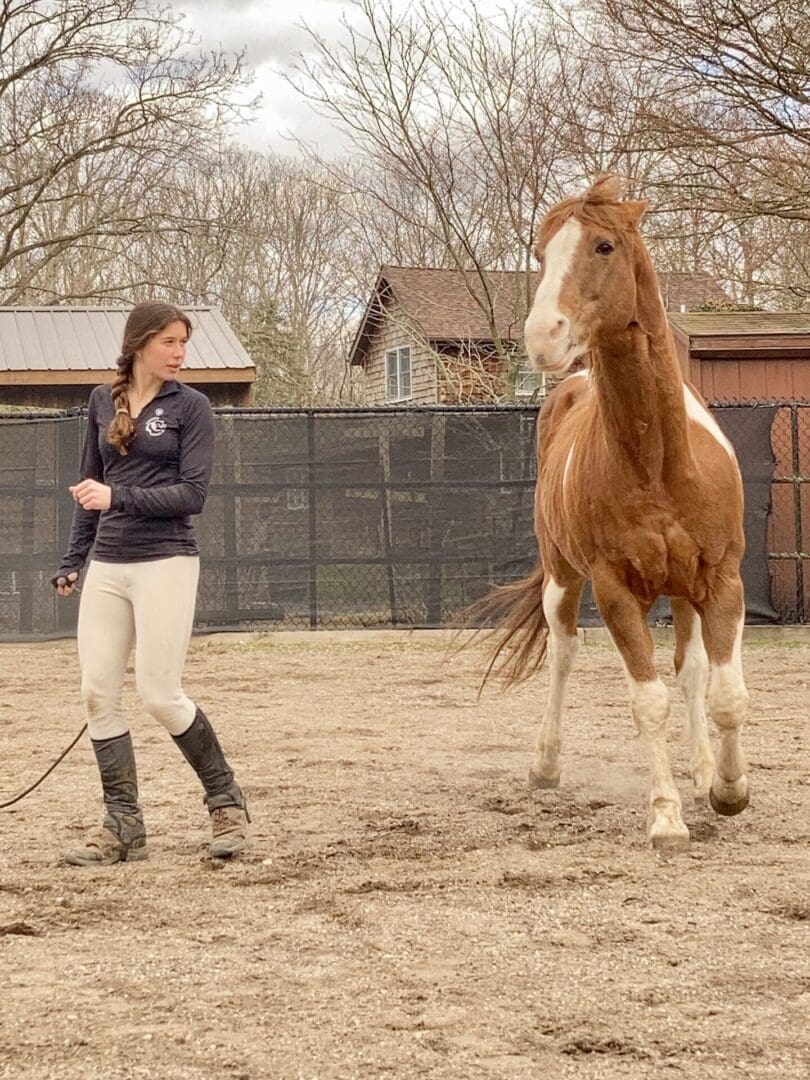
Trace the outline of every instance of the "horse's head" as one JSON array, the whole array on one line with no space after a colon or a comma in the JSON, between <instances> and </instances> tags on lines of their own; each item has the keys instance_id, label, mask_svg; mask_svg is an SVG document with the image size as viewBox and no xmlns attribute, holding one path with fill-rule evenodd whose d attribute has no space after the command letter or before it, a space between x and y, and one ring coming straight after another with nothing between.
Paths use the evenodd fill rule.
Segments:
<instances>
[{"instance_id":1,"label":"horse's head","mask_svg":"<svg viewBox=\"0 0 810 1080\"><path fill-rule=\"evenodd\" d=\"M528 357L537 368L557 374L566 372L575 360L587 352L597 330L609 331L625 329L637 316L636 273L642 244L636 227L647 207L647 201L621 201L619 178L608 176L598 179L585 195L565 200L552 208L541 223L534 252L541 264L541 281L524 327L524 336Z\"/></svg>"}]
</instances>

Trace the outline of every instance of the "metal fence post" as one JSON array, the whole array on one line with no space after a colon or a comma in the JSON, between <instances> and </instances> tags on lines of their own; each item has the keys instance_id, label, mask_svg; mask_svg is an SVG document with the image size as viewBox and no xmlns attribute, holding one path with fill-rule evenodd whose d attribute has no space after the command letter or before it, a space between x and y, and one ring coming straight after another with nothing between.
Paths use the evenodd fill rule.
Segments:
<instances>
[{"instance_id":1,"label":"metal fence post","mask_svg":"<svg viewBox=\"0 0 810 1080\"><path fill-rule=\"evenodd\" d=\"M804 602L804 560L802 556L804 550L802 520L802 488L804 482L801 469L800 434L798 404L790 405L792 480L795 529L795 549L799 556L796 561L796 602L797 622L804 623L805 619Z\"/></svg>"},{"instance_id":2,"label":"metal fence post","mask_svg":"<svg viewBox=\"0 0 810 1080\"><path fill-rule=\"evenodd\" d=\"M428 626L441 626L443 613L443 594L442 526L443 517L439 503L443 500L444 490L446 417L441 414L431 413L429 512L428 513L428 543L429 557L427 587L426 618Z\"/></svg>"},{"instance_id":3,"label":"metal fence post","mask_svg":"<svg viewBox=\"0 0 810 1080\"><path fill-rule=\"evenodd\" d=\"M226 625L238 624L240 613L239 566L238 535L236 516L236 508L237 496L235 486L236 471L234 466L237 440L234 436L233 425L229 429L230 438L226 441L227 451L222 462L223 510L223 530L224 580L223 584L226 619Z\"/></svg>"},{"instance_id":4,"label":"metal fence post","mask_svg":"<svg viewBox=\"0 0 810 1080\"><path fill-rule=\"evenodd\" d=\"M68 490L69 486L78 481L86 426L86 417L83 413L54 420L55 429L56 463L53 497L55 504L56 528L56 549L53 556L53 572L57 571L61 559L69 547L75 504ZM74 595L69 599L60 598L54 590L55 628L60 634L75 634L78 616L78 601Z\"/></svg>"},{"instance_id":5,"label":"metal fence post","mask_svg":"<svg viewBox=\"0 0 810 1080\"><path fill-rule=\"evenodd\" d=\"M381 536L391 618L391 625L395 627L398 623L395 578L392 551L392 539L390 493L391 464L390 455L390 429L387 422L380 430L378 443L379 449L379 462L380 514Z\"/></svg>"},{"instance_id":6,"label":"metal fence post","mask_svg":"<svg viewBox=\"0 0 810 1080\"><path fill-rule=\"evenodd\" d=\"M318 628L318 562L317 539L317 486L315 413L310 412L307 417L307 473L308 495L308 565L309 587L309 624L312 629Z\"/></svg>"}]
</instances>

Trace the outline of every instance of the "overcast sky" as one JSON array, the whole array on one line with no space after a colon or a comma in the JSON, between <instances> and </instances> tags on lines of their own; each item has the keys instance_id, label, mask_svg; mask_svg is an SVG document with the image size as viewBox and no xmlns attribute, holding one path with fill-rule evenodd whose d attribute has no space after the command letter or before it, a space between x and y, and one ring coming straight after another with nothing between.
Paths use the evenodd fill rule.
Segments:
<instances>
[{"instance_id":1,"label":"overcast sky","mask_svg":"<svg viewBox=\"0 0 810 1080\"><path fill-rule=\"evenodd\" d=\"M326 41L335 42L342 36L341 16L361 24L360 15L349 0L175 0L174 9L186 15L186 23L199 37L204 48L221 48L228 52L246 51L246 62L256 73L255 87L263 94L263 103L257 120L240 134L240 140L256 150L295 153L295 144L284 137L291 133L304 140L316 142L321 151L328 154L345 148L345 144L327 121L318 117L284 80L282 73L292 74L295 54L306 50L309 38L301 25L303 20ZM477 9L496 11L504 0L476 0ZM412 4L412 0L389 0L395 12L406 11ZM471 0L455 0L457 7L472 6Z\"/></svg>"},{"instance_id":2,"label":"overcast sky","mask_svg":"<svg viewBox=\"0 0 810 1080\"><path fill-rule=\"evenodd\" d=\"M326 40L335 41L341 34L341 15L356 19L357 14L349 0L177 0L175 10L185 13L187 25L200 37L202 47L221 48L228 52L246 51L246 62L256 73L255 88L262 93L263 102L257 121L241 132L240 139L256 150L271 150L281 153L295 153L295 146L284 137L291 133L307 140L316 140L320 149L328 153L340 148L340 139L323 119L316 117L285 81L281 72L291 73L295 53L306 50L308 38L301 26L302 20ZM409 0L394 0L394 8L404 8Z\"/></svg>"}]
</instances>

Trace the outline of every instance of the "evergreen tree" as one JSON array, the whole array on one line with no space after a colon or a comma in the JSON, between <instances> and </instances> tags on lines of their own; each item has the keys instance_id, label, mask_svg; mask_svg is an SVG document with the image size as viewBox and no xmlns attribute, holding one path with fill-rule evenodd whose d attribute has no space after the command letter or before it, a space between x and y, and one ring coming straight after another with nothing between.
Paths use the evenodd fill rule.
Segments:
<instances>
[{"instance_id":1,"label":"evergreen tree","mask_svg":"<svg viewBox=\"0 0 810 1080\"><path fill-rule=\"evenodd\" d=\"M256 405L277 406L300 406L309 404L311 399L311 381L306 369L306 362L302 344L289 330L285 329L275 300L268 300L258 305L253 311L249 322L242 336L243 342L257 369L253 400Z\"/></svg>"}]
</instances>

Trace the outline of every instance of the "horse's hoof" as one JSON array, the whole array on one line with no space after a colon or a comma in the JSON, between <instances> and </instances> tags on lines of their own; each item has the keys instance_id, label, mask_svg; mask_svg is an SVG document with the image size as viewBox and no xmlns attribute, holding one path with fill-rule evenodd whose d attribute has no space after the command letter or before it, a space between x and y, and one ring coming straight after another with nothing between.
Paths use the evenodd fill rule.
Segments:
<instances>
[{"instance_id":1,"label":"horse's hoof","mask_svg":"<svg viewBox=\"0 0 810 1080\"><path fill-rule=\"evenodd\" d=\"M655 852L661 854L677 854L689 850L690 844L690 837L687 831L683 834L679 833L658 834L650 838L652 846Z\"/></svg>"},{"instance_id":2,"label":"horse's hoof","mask_svg":"<svg viewBox=\"0 0 810 1080\"><path fill-rule=\"evenodd\" d=\"M530 768L528 776L528 784L531 789L551 789L558 788L560 783L560 777L546 777L539 774Z\"/></svg>"},{"instance_id":3,"label":"horse's hoof","mask_svg":"<svg viewBox=\"0 0 810 1080\"><path fill-rule=\"evenodd\" d=\"M742 812L747 806L749 802L749 795L747 790L740 796L734 799L728 800L721 799L715 792L714 787L711 787L709 794L709 801L714 811L718 814L724 816L734 816Z\"/></svg>"}]
</instances>

